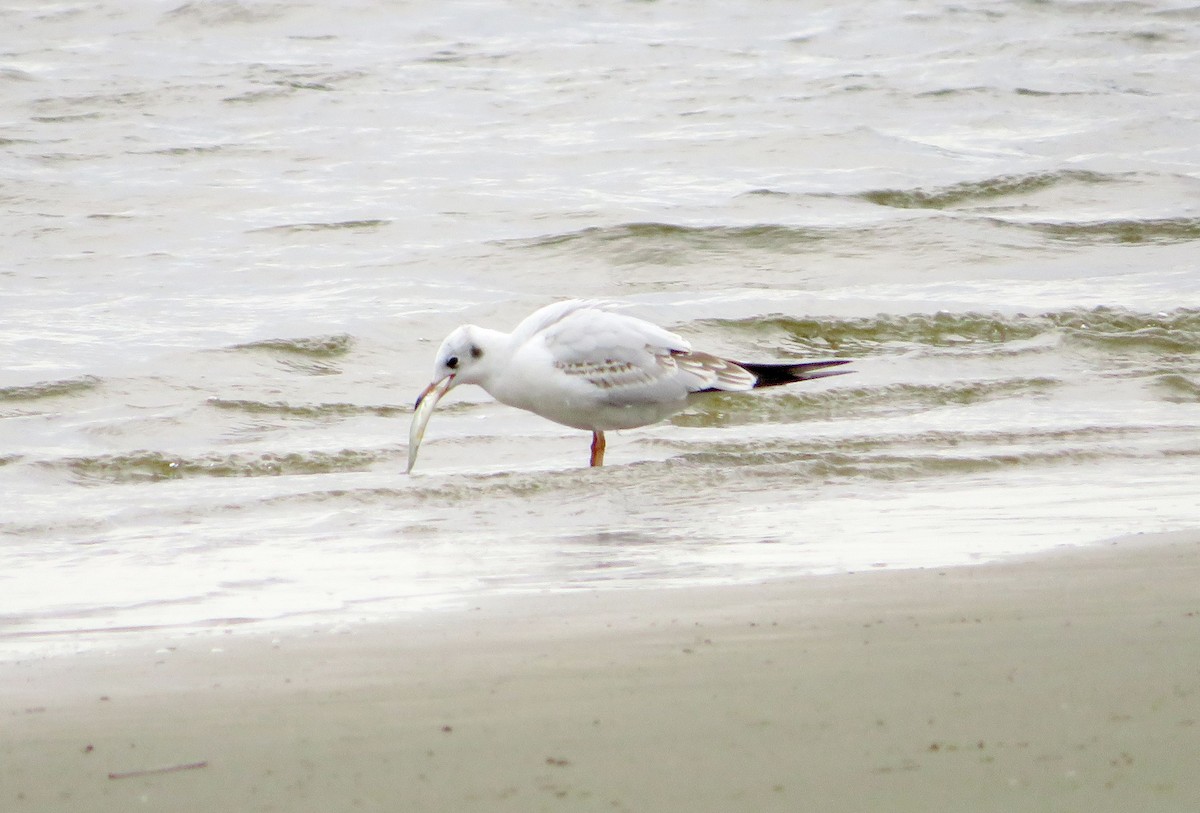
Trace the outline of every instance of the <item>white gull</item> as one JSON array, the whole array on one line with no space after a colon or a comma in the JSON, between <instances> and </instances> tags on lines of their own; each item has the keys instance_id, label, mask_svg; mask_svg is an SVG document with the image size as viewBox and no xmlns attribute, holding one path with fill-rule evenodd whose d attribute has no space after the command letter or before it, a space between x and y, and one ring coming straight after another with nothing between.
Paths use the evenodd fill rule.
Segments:
<instances>
[{"instance_id":1,"label":"white gull","mask_svg":"<svg viewBox=\"0 0 1200 813\"><path fill-rule=\"evenodd\" d=\"M410 434L407 472L411 472L430 416L438 401L455 385L477 384L499 402L534 413L560 424L593 432L591 466L602 466L605 448L604 431L636 428L655 423L685 409L697 394L716 391L742 391L837 375L847 371L827 369L848 363L844 360L765 364L735 362L692 350L686 339L648 322L613 310L596 301L568 300L545 306L524 319L510 334L466 324L451 332L437 351L433 381L417 398Z\"/></svg>"}]
</instances>

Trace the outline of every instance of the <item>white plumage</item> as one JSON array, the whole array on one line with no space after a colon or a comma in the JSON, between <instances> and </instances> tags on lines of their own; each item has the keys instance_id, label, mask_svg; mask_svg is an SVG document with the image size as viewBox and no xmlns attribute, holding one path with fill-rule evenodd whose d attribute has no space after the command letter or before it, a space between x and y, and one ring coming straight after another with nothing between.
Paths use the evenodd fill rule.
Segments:
<instances>
[{"instance_id":1,"label":"white plumage","mask_svg":"<svg viewBox=\"0 0 1200 813\"><path fill-rule=\"evenodd\" d=\"M845 363L841 360L778 365L742 364L692 350L687 340L652 323L611 310L601 302L570 300L545 306L522 321L510 334L466 324L450 334L438 349L433 381L418 399L410 432L409 467L410 472L434 404L451 388L460 384L477 384L502 403L529 411L561 424L593 432L592 466L603 464L604 431L639 427L660 421L684 409L694 394L712 390L737 391L837 374L823 369Z\"/></svg>"}]
</instances>

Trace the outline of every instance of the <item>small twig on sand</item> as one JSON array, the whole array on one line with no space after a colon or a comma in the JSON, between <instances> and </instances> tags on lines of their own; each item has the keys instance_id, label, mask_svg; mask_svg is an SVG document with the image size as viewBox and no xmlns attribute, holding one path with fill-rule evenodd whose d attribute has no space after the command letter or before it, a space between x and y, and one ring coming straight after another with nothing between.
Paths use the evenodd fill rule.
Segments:
<instances>
[{"instance_id":1,"label":"small twig on sand","mask_svg":"<svg viewBox=\"0 0 1200 813\"><path fill-rule=\"evenodd\" d=\"M158 768L120 772L108 772L108 779L113 780L143 777L148 776L204 768L208 766L208 761L201 761L191 763L181 764Z\"/></svg>"}]
</instances>

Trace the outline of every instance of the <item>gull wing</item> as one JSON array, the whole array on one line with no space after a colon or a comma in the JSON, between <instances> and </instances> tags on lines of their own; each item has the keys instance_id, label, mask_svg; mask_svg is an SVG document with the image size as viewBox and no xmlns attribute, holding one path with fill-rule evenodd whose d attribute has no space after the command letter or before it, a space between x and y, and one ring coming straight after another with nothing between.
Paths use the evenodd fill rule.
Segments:
<instances>
[{"instance_id":1,"label":"gull wing","mask_svg":"<svg viewBox=\"0 0 1200 813\"><path fill-rule=\"evenodd\" d=\"M597 303L577 300L551 305L534 314L519 325L512 335L540 355L545 354L554 369L576 384L586 385L592 396L613 403L664 402L684 398L689 393L707 389L743 390L753 388L756 377L736 364L707 354L692 352L690 344L680 336L643 320L609 310Z\"/></svg>"}]
</instances>

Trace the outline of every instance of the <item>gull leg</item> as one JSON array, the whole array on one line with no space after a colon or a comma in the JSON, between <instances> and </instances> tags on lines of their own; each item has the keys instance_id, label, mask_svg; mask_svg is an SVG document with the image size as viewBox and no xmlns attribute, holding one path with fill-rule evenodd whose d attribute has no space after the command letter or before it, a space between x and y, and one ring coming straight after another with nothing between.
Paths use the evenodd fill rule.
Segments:
<instances>
[{"instance_id":1,"label":"gull leg","mask_svg":"<svg viewBox=\"0 0 1200 813\"><path fill-rule=\"evenodd\" d=\"M603 466L603 462L606 445L605 437L603 431L593 431L593 439L591 447L591 459L590 466L595 467Z\"/></svg>"}]
</instances>

